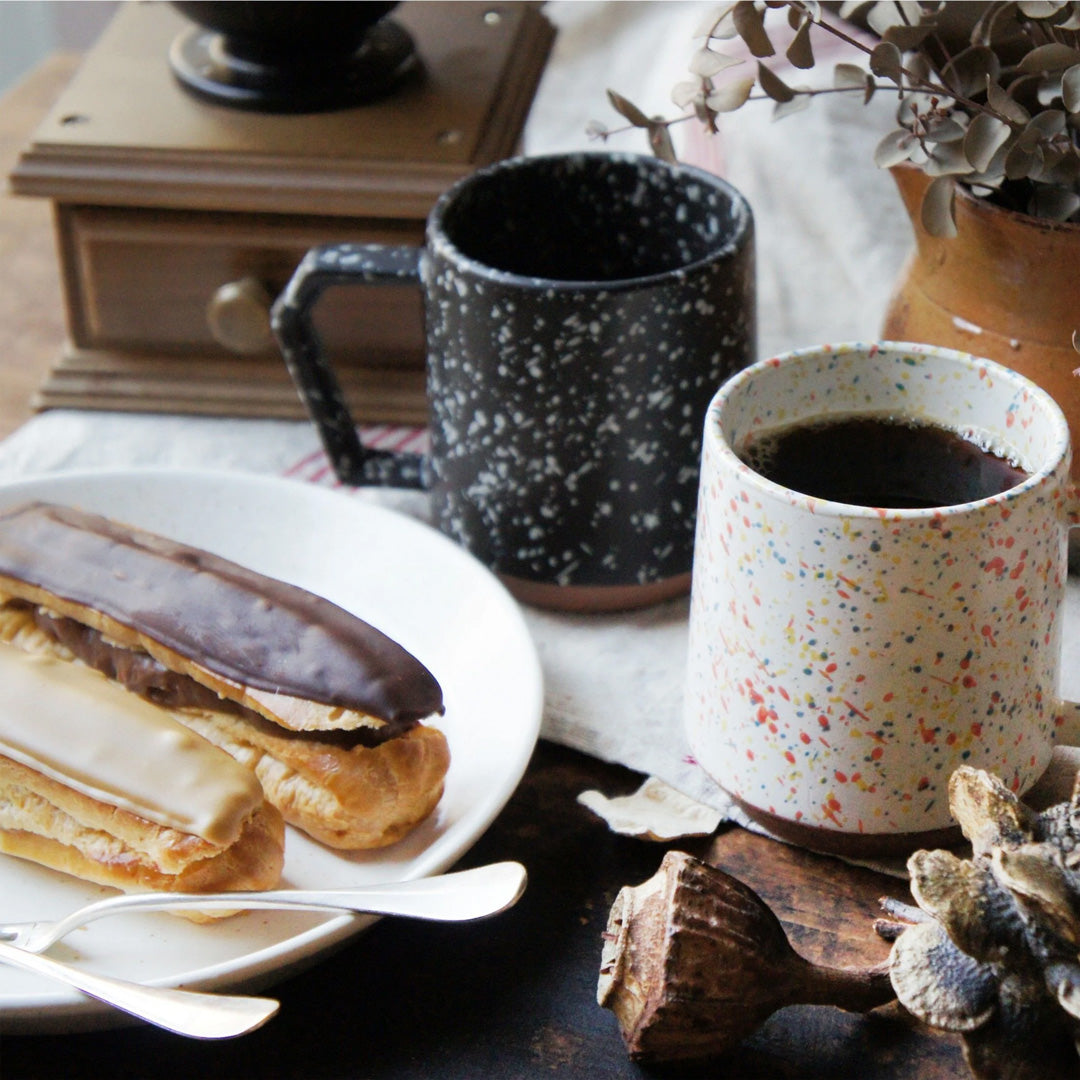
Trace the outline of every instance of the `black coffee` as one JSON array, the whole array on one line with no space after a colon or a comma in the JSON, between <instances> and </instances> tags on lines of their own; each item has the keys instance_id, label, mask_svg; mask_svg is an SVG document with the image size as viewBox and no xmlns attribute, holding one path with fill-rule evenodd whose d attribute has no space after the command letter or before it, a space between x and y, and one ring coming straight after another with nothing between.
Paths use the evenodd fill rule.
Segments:
<instances>
[{"instance_id":1,"label":"black coffee","mask_svg":"<svg viewBox=\"0 0 1080 1080\"><path fill-rule=\"evenodd\" d=\"M739 455L746 464L772 481L806 495L854 505L899 509L945 506L982 499L1002 493L1022 482L1029 475L1015 464L953 431L931 424L880 417L839 417L793 425L757 439Z\"/></svg>"}]
</instances>

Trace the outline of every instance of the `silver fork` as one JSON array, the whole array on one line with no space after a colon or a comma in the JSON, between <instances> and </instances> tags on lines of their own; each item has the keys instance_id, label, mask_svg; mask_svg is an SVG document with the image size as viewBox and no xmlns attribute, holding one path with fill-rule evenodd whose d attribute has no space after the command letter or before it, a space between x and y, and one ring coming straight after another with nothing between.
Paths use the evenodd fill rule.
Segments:
<instances>
[{"instance_id":1,"label":"silver fork","mask_svg":"<svg viewBox=\"0 0 1080 1080\"><path fill-rule=\"evenodd\" d=\"M520 863L508 861L415 881L378 884L353 888L322 890L301 889L207 894L152 893L119 895L91 903L58 920L25 922L0 925L0 942L8 942L28 953L42 953L71 931L99 918L123 912L192 908L207 910L297 909L400 916L439 921L470 921L494 915L512 906L523 893L527 879L525 869Z\"/></svg>"}]
</instances>

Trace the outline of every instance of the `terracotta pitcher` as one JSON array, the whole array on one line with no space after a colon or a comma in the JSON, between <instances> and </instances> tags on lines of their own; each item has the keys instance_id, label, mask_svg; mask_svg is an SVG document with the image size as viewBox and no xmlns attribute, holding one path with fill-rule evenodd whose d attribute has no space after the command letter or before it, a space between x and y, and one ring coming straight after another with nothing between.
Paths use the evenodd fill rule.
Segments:
<instances>
[{"instance_id":1,"label":"terracotta pitcher","mask_svg":"<svg viewBox=\"0 0 1080 1080\"><path fill-rule=\"evenodd\" d=\"M958 186L955 207L957 237L945 239L931 236L920 225L920 204L930 178L913 166L900 166L891 170L914 226L916 246L900 276L886 314L882 338L946 346L991 358L1029 377L1054 397L1069 420L1074 449L1073 477L1080 475L1080 376L1072 374L1080 365L1080 354L1072 347L1072 334L1080 328L1080 225L1057 223L1006 210L974 197Z\"/></svg>"}]
</instances>

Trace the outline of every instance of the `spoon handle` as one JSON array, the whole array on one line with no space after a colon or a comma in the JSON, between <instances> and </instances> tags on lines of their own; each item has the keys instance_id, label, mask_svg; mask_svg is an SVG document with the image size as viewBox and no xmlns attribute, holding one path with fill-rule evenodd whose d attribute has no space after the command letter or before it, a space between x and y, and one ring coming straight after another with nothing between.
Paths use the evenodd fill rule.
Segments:
<instances>
[{"instance_id":1,"label":"spoon handle","mask_svg":"<svg viewBox=\"0 0 1080 1080\"><path fill-rule=\"evenodd\" d=\"M224 995L146 986L80 970L45 956L29 953L0 941L0 961L65 983L102 1002L166 1030L193 1038L212 1039L232 1038L258 1028L278 1011L279 1002L266 998Z\"/></svg>"},{"instance_id":2,"label":"spoon handle","mask_svg":"<svg viewBox=\"0 0 1080 1080\"><path fill-rule=\"evenodd\" d=\"M346 889L290 889L248 893L188 894L151 893L116 896L87 906L56 922L48 936L49 942L57 940L76 927L105 916L123 911L173 910L186 907L204 910L307 909L409 917L439 921L470 921L497 914L515 903L525 887L526 873L521 864L507 861L429 878Z\"/></svg>"}]
</instances>

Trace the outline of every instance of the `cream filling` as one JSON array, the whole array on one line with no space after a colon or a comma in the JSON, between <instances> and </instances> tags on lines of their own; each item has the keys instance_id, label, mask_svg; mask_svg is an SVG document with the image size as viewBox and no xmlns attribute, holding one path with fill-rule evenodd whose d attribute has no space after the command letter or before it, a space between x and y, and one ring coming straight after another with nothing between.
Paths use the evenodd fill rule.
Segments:
<instances>
[{"instance_id":1,"label":"cream filling","mask_svg":"<svg viewBox=\"0 0 1080 1080\"><path fill-rule=\"evenodd\" d=\"M205 839L216 845L227 845L239 836L244 820L262 803L262 791L255 776L213 745L178 723L165 712L83 665L25 653L4 644L0 648L0 753L96 800L127 810L154 823Z\"/></svg>"},{"instance_id":2,"label":"cream filling","mask_svg":"<svg viewBox=\"0 0 1080 1080\"><path fill-rule=\"evenodd\" d=\"M46 836L64 846L73 848L92 861L104 864L135 861L137 856L126 843L99 830L87 827L39 796L25 789L12 786L7 789L0 788L0 830L17 830Z\"/></svg>"}]
</instances>

